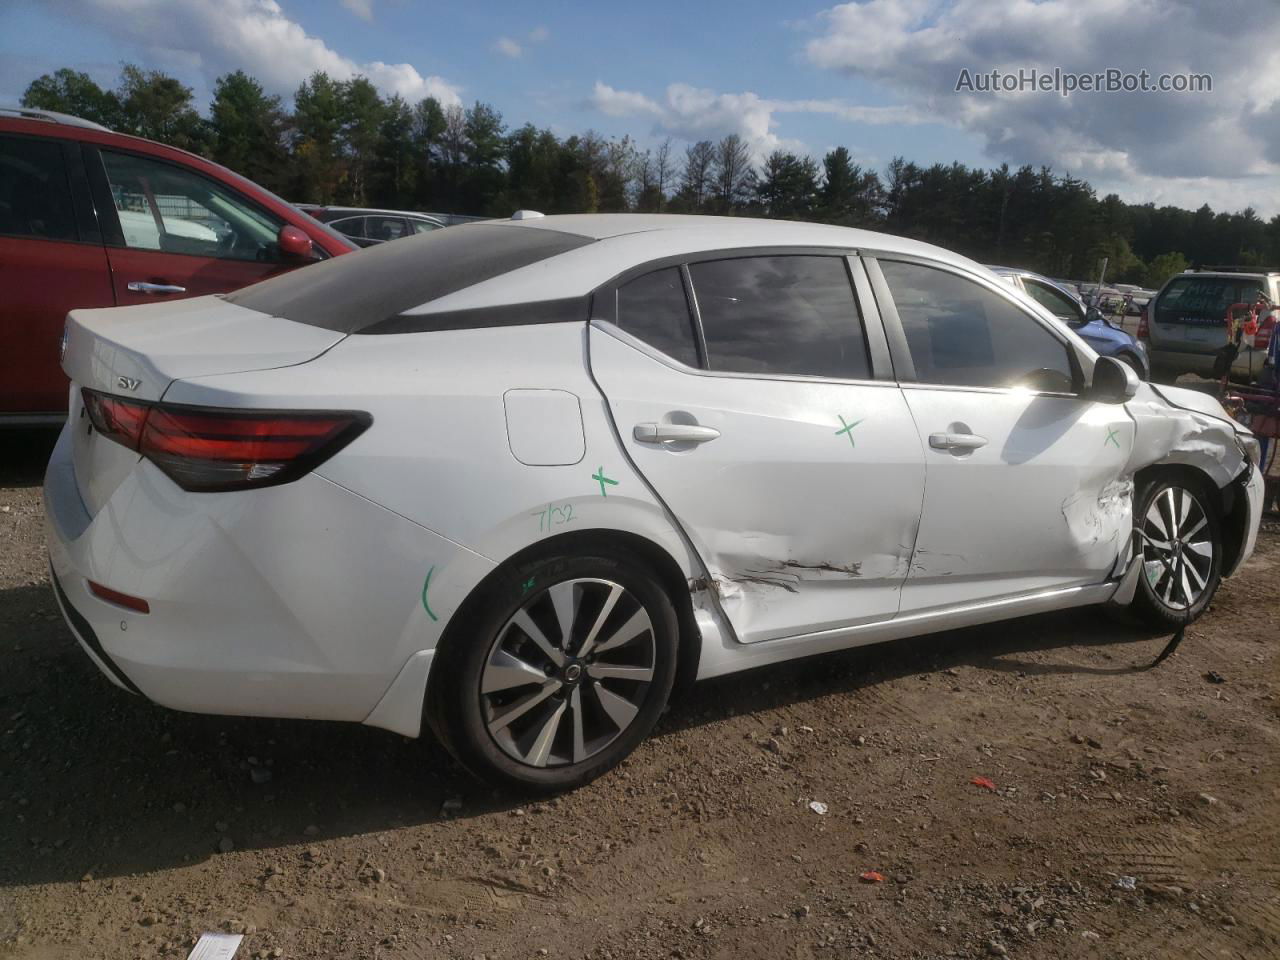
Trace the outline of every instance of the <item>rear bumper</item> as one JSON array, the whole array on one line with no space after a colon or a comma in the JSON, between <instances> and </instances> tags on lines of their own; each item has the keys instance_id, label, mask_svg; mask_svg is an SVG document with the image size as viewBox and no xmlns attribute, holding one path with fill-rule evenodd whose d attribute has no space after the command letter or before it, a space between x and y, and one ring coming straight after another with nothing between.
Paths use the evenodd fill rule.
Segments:
<instances>
[{"instance_id":1,"label":"rear bumper","mask_svg":"<svg viewBox=\"0 0 1280 960\"><path fill-rule=\"evenodd\" d=\"M313 474L283 486L225 494L184 493L151 464L141 460L92 517L79 495L67 427L55 447L45 480L47 538L54 588L62 613L86 653L114 683L169 708L204 713L379 722L387 707L370 717L407 664L421 651L433 649L450 612L491 565L466 549ZM105 601L89 591L89 580L149 602L147 615ZM433 619L421 600L427 571L435 570L430 582ZM404 691L402 680L395 695L421 703L422 689Z\"/></svg>"}]
</instances>

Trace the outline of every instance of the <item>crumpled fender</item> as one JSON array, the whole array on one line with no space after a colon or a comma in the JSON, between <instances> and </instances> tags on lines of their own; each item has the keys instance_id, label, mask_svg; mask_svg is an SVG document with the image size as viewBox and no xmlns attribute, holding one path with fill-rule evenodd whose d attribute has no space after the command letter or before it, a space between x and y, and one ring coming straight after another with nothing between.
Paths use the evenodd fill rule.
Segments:
<instances>
[{"instance_id":1,"label":"crumpled fender","mask_svg":"<svg viewBox=\"0 0 1280 960\"><path fill-rule=\"evenodd\" d=\"M1245 428L1238 428L1215 398L1199 392L1175 387L1157 386L1143 383L1126 408L1135 421L1136 436L1125 471L1129 476L1144 468L1158 463L1193 466L1207 474L1219 488L1227 487L1245 468L1245 455L1234 437Z\"/></svg>"}]
</instances>

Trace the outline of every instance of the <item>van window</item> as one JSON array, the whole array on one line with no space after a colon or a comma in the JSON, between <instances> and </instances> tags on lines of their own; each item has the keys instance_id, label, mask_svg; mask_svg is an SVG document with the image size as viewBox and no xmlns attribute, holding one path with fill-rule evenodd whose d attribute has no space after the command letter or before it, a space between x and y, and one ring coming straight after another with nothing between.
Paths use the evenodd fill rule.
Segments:
<instances>
[{"instance_id":1,"label":"van window","mask_svg":"<svg viewBox=\"0 0 1280 960\"><path fill-rule=\"evenodd\" d=\"M1156 302L1153 319L1160 324L1181 324L1197 326L1222 326L1225 320L1227 310L1232 304L1242 302L1252 304L1257 298L1258 293L1266 291L1260 278L1187 275L1174 278Z\"/></svg>"}]
</instances>

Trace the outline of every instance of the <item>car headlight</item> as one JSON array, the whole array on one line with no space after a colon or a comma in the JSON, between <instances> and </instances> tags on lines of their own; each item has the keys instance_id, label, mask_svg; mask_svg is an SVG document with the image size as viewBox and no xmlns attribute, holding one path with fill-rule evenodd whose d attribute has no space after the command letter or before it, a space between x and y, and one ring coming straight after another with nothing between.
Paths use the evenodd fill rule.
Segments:
<instances>
[{"instance_id":1,"label":"car headlight","mask_svg":"<svg viewBox=\"0 0 1280 960\"><path fill-rule=\"evenodd\" d=\"M1237 442L1242 452L1250 463L1256 467L1260 467L1261 459L1261 444L1257 437L1251 434L1237 434L1236 437Z\"/></svg>"}]
</instances>

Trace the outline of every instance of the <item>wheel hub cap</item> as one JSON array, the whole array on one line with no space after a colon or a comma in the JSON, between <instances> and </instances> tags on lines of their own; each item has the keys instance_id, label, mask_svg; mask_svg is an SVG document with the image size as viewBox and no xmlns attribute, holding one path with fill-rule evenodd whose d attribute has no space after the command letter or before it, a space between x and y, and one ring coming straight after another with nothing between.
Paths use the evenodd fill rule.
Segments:
<instances>
[{"instance_id":1,"label":"wheel hub cap","mask_svg":"<svg viewBox=\"0 0 1280 960\"><path fill-rule=\"evenodd\" d=\"M482 717L495 744L513 759L536 768L582 763L604 749L632 724L647 698L655 670L656 647L651 621L642 604L621 585L604 579L580 578L557 583L527 598L495 636L482 672L479 695Z\"/></svg>"},{"instance_id":2,"label":"wheel hub cap","mask_svg":"<svg viewBox=\"0 0 1280 960\"><path fill-rule=\"evenodd\" d=\"M1148 582L1156 596L1169 608L1185 611L1197 602L1208 587L1214 560L1214 547L1205 510L1193 493L1186 489L1174 486L1161 491L1151 503L1139 529L1142 544L1144 569Z\"/></svg>"}]
</instances>

